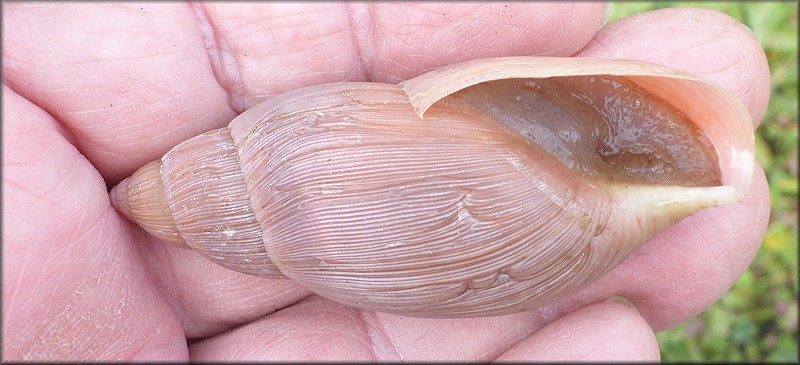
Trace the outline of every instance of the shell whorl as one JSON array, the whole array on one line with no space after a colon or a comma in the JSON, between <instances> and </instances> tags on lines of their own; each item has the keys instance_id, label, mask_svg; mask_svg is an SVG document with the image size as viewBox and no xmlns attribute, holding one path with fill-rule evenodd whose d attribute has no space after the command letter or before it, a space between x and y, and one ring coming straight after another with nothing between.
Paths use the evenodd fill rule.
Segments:
<instances>
[{"instance_id":1,"label":"shell whorl","mask_svg":"<svg viewBox=\"0 0 800 365\"><path fill-rule=\"evenodd\" d=\"M111 202L122 202L126 206L117 209L131 219L142 224L144 228L164 240L180 247L190 247L216 263L237 271L264 276L283 276L271 262L265 250L261 227L256 221L249 199L236 150L228 128L221 128L203 134L188 140L172 149L159 160L150 163L127 182L116 187L112 196L127 195L127 199L115 198Z\"/></svg>"},{"instance_id":2,"label":"shell whorl","mask_svg":"<svg viewBox=\"0 0 800 365\"><path fill-rule=\"evenodd\" d=\"M747 140L721 144L733 151L713 152L686 163L680 151L707 149L723 133L721 128L712 129L711 142L704 139L705 128L671 127L683 144L671 150L620 144L625 151L646 150L646 158L596 159L594 145L572 155L548 154L548 142L525 136L538 131L527 126L532 99L492 92L491 88L536 90L537 82L510 87L506 81L483 80L475 87L448 91L445 98L433 90L420 89L418 81L441 74L435 72L400 85L373 83L339 83L313 86L288 92L250 108L224 128L187 140L113 189L112 204L157 237L190 247L227 268L256 275L289 277L316 293L358 307L425 317L461 317L505 314L547 304L585 286L612 269L647 239L697 210L737 201L749 181L725 168L708 172L708 178L689 188L691 177L742 156L734 172L746 171ZM613 130L604 119L587 126L546 126L545 134L591 134L602 128ZM615 182L614 168L652 166L653 175ZM619 90L635 89L640 80L653 91L653 79L640 75L642 80L619 79ZM723 111L701 112L678 103L682 112L710 120ZM604 108L585 100L591 93L574 96L589 105L579 116ZM663 170L681 168L683 175L672 180ZM435 95L436 101L412 102L418 96ZM568 80L587 88L587 78ZM729 102L728 95L717 93L710 97ZM679 81L668 85L680 89L690 85ZM547 113L558 116L567 110L555 108ZM505 109L517 110L505 116L496 112ZM553 100L572 95L567 89ZM591 167L599 159L602 167ZM636 133L657 133L643 129Z\"/></svg>"}]
</instances>

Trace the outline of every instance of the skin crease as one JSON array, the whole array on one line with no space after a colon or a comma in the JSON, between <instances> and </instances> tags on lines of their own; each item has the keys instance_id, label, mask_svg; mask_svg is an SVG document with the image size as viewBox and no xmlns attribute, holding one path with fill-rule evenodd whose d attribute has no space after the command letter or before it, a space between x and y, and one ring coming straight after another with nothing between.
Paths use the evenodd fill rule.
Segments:
<instances>
[{"instance_id":1,"label":"skin crease","mask_svg":"<svg viewBox=\"0 0 800 365\"><path fill-rule=\"evenodd\" d=\"M196 253L159 243L110 207L106 190L186 137L226 125L237 113L277 93L307 85L337 81L399 81L439 66L480 57L522 55L619 57L646 60L694 73L719 83L740 98L759 124L769 98L769 73L763 52L747 29L724 14L693 9L669 9L634 16L602 26L603 3L556 5L543 3L479 4L311 4L303 3L139 4L126 2L103 4L3 3L3 21L6 25L3 42L3 360L277 360L281 359L442 360L600 359L659 360L654 333L674 326L709 307L726 292L751 262L765 233L769 210L766 180L759 166L743 203L701 211L654 238L596 284L552 306L509 316L452 320L413 318L356 310L313 295L287 280L269 280L232 272L211 263ZM615 295L629 299L639 311L602 300Z\"/></svg>"}]
</instances>

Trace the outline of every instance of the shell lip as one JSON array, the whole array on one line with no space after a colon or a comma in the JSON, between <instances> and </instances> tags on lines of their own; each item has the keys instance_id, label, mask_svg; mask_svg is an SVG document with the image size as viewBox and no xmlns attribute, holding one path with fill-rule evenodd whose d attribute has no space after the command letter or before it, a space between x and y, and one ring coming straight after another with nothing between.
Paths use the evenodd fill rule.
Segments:
<instances>
[{"instance_id":1,"label":"shell lip","mask_svg":"<svg viewBox=\"0 0 800 365\"><path fill-rule=\"evenodd\" d=\"M610 59L596 58L519 56L515 57L499 57L478 59L443 67L399 83L402 87L414 109L420 117L434 104L448 95L473 85L489 81L514 78L542 78L564 76L611 75L620 76L649 76L679 78L696 81L709 82L691 74L644 61L625 59Z\"/></svg>"},{"instance_id":2,"label":"shell lip","mask_svg":"<svg viewBox=\"0 0 800 365\"><path fill-rule=\"evenodd\" d=\"M640 60L567 57L516 56L476 59L443 67L399 83L420 119L437 102L456 92L474 85L495 80L518 78L542 78L568 76L610 75L627 77L641 86L649 80L655 79L670 80L673 86L682 84L682 89L699 89L695 99L684 98L684 113L704 115L704 120L696 124L713 142L723 175L722 185L733 186L740 196L744 196L751 183L755 161L754 128L749 112L739 99L731 93L713 82L692 74L660 65ZM714 105L713 116L705 115L700 109L711 109L708 104ZM652 81L650 86L645 88L652 92Z\"/></svg>"}]
</instances>

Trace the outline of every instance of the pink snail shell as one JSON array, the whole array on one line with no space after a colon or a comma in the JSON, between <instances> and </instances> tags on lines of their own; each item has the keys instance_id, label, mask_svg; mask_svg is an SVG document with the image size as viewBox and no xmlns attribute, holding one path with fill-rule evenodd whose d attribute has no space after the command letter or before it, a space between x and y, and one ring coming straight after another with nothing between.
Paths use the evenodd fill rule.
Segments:
<instances>
[{"instance_id":1,"label":"pink snail shell","mask_svg":"<svg viewBox=\"0 0 800 365\"><path fill-rule=\"evenodd\" d=\"M510 57L475 60L437 69L397 85L360 82L333 83L302 88L271 98L243 112L226 127L189 139L119 184L109 195L118 211L157 237L194 250L228 269L263 276L290 278L319 295L360 308L421 317L468 317L507 314L546 305L585 287L612 269L646 240L696 211L739 201L750 183L754 158L753 129L748 112L737 98L707 81L682 72L639 61L576 58Z\"/></svg>"}]
</instances>

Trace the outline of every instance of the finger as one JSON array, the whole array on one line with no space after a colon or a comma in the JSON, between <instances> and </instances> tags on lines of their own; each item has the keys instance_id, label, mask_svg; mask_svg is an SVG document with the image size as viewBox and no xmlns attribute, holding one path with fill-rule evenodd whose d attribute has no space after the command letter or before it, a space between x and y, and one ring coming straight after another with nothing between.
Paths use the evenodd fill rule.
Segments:
<instances>
[{"instance_id":1,"label":"finger","mask_svg":"<svg viewBox=\"0 0 800 365\"><path fill-rule=\"evenodd\" d=\"M317 296L312 296L303 302L214 337L190 345L190 358L194 361L254 360L259 361L294 360L317 361L348 360L409 361L432 360L491 360L542 326L543 322L535 312L521 313L507 316L463 319L432 319L405 317L355 309Z\"/></svg>"},{"instance_id":2,"label":"finger","mask_svg":"<svg viewBox=\"0 0 800 365\"><path fill-rule=\"evenodd\" d=\"M140 256L119 238L121 227L113 220L104 183L99 175L62 135L55 121L44 112L4 86L3 91L3 215L4 219L3 242L3 360L124 360L147 359L153 356L163 359L185 359L187 355L181 328L143 270Z\"/></svg>"},{"instance_id":3,"label":"finger","mask_svg":"<svg viewBox=\"0 0 800 365\"><path fill-rule=\"evenodd\" d=\"M764 236L769 214L768 188L761 169L756 165L753 181L743 201L739 204L705 210L689 217L648 242L621 265L581 295L581 300L595 300L616 293L631 300L656 331L669 328L702 311L722 296L745 270L757 251ZM636 58L670 66L703 76L739 94L756 117L761 113L769 85L769 76L763 52L747 30L720 13L690 9L669 9L639 15L610 24L600 32L592 43L580 52L579 56Z\"/></svg>"},{"instance_id":4,"label":"finger","mask_svg":"<svg viewBox=\"0 0 800 365\"><path fill-rule=\"evenodd\" d=\"M604 20L604 5L600 2L576 3L469 3L381 4L370 9L355 12L357 24L370 24L369 28L358 33L365 66L372 80L395 83L415 76L437 67L463 61L485 57L531 55L568 56L579 50L592 38Z\"/></svg>"},{"instance_id":5,"label":"finger","mask_svg":"<svg viewBox=\"0 0 800 365\"><path fill-rule=\"evenodd\" d=\"M221 335L190 345L190 359L195 362L216 361L274 361L289 360L298 361L375 360L367 329L359 323L357 310L327 301L321 303L322 299L315 296L308 300L279 312L273 314L260 321L250 323Z\"/></svg>"},{"instance_id":6,"label":"finger","mask_svg":"<svg viewBox=\"0 0 800 365\"><path fill-rule=\"evenodd\" d=\"M128 175L138 167L160 155L180 141L228 122L235 114L228 106L226 93L215 80L199 31L189 7L178 3L148 4L122 3L97 4L39 3L15 3L4 7L4 22L14 31L4 35L3 50L4 81L13 89L47 111L75 136L76 146L112 185Z\"/></svg>"},{"instance_id":7,"label":"finger","mask_svg":"<svg viewBox=\"0 0 800 365\"><path fill-rule=\"evenodd\" d=\"M219 2L198 4L196 9L200 26L207 32L213 33L212 53L219 56L211 58L223 84L231 95L232 101L240 112L269 97L304 86L341 81L362 81L366 78L357 49L348 6L338 3L233 3Z\"/></svg>"},{"instance_id":8,"label":"finger","mask_svg":"<svg viewBox=\"0 0 800 365\"><path fill-rule=\"evenodd\" d=\"M275 279L258 277L232 271L214 263L193 251L173 247L151 237L144 242L137 243L153 271L156 284L164 290L166 301L179 318L187 338L194 339L212 336L287 307L313 294L289 279Z\"/></svg>"},{"instance_id":9,"label":"finger","mask_svg":"<svg viewBox=\"0 0 800 365\"><path fill-rule=\"evenodd\" d=\"M743 25L726 14L708 10L675 8L649 12L628 17L606 25L577 56L585 57L626 58L644 60L686 71L713 81L740 98L751 114L754 123L758 125L763 117L770 96L770 74L765 53L751 32Z\"/></svg>"},{"instance_id":10,"label":"finger","mask_svg":"<svg viewBox=\"0 0 800 365\"><path fill-rule=\"evenodd\" d=\"M660 361L660 355L657 341L654 333L647 323L636 311L617 303L605 302L583 307L560 318L529 337L501 355L494 361L501 362L509 362L598 361L602 362L637 361Z\"/></svg>"},{"instance_id":11,"label":"finger","mask_svg":"<svg viewBox=\"0 0 800 365\"><path fill-rule=\"evenodd\" d=\"M409 4L380 3L376 4L255 4L211 3L200 5L209 27L215 32L220 53L237 60L234 67L219 66L238 105L246 108L270 96L303 86L328 82L368 80L384 82L396 82L416 75L425 70L460 61L488 56L537 54L568 55L583 47L599 28L603 20L604 5L597 3L576 4L512 3L477 4L473 3Z\"/></svg>"},{"instance_id":12,"label":"finger","mask_svg":"<svg viewBox=\"0 0 800 365\"><path fill-rule=\"evenodd\" d=\"M743 201L738 204L709 209L692 215L649 241L608 275L600 280L583 296L582 301L619 294L634 303L641 314L656 332L671 328L703 311L724 295L748 267L758 250L765 234L769 216L769 200L767 184L762 170L756 166L753 181Z\"/></svg>"}]
</instances>

